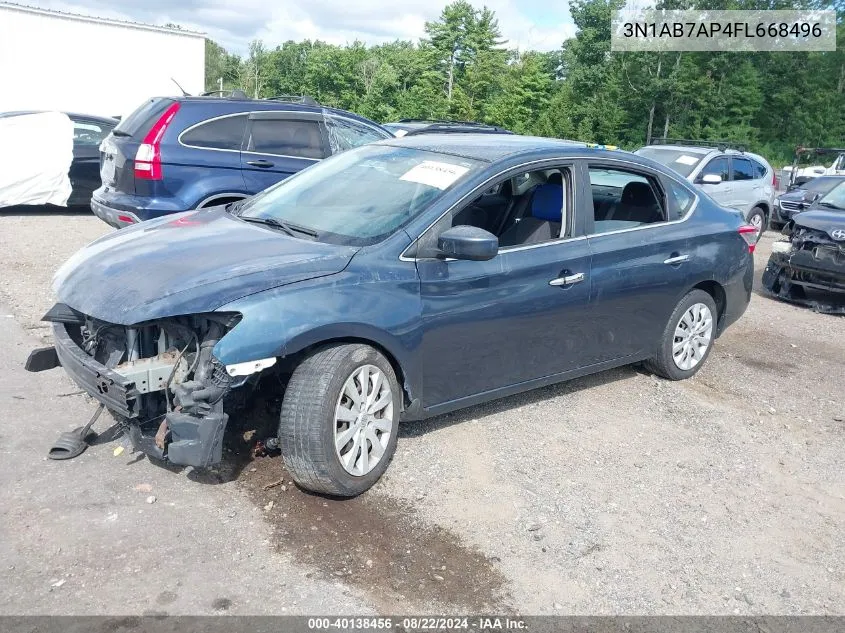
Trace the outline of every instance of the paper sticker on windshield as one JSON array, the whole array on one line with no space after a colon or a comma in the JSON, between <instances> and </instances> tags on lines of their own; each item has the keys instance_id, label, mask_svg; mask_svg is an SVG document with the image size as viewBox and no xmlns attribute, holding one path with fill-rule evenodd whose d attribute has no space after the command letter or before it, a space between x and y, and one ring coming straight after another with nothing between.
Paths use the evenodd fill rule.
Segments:
<instances>
[{"instance_id":1,"label":"paper sticker on windshield","mask_svg":"<svg viewBox=\"0 0 845 633\"><path fill-rule=\"evenodd\" d=\"M468 168L448 163L436 161L424 161L407 172L399 179L406 181L413 182L430 186L443 190L447 188L468 171Z\"/></svg>"},{"instance_id":2,"label":"paper sticker on windshield","mask_svg":"<svg viewBox=\"0 0 845 633\"><path fill-rule=\"evenodd\" d=\"M675 162L686 165L695 165L699 161L698 157L686 155L682 155L676 159Z\"/></svg>"},{"instance_id":3,"label":"paper sticker on windshield","mask_svg":"<svg viewBox=\"0 0 845 633\"><path fill-rule=\"evenodd\" d=\"M407 134L407 130L401 129L399 129L395 131L395 136L397 137L401 137Z\"/></svg>"}]
</instances>

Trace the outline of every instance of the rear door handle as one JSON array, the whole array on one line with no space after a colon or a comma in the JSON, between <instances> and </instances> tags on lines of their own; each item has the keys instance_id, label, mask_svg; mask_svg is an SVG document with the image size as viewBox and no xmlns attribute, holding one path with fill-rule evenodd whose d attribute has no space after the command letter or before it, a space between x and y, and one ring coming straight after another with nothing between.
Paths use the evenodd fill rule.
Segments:
<instances>
[{"instance_id":1,"label":"rear door handle","mask_svg":"<svg viewBox=\"0 0 845 633\"><path fill-rule=\"evenodd\" d=\"M261 168L267 168L272 167L275 163L262 159L258 159L260 160L248 161L247 160L247 164L253 166Z\"/></svg>"},{"instance_id":2,"label":"rear door handle","mask_svg":"<svg viewBox=\"0 0 845 633\"><path fill-rule=\"evenodd\" d=\"M573 284L581 282L585 279L585 273L577 273L575 274L569 275L557 278L549 281L549 285L554 286L564 286Z\"/></svg>"},{"instance_id":3,"label":"rear door handle","mask_svg":"<svg viewBox=\"0 0 845 633\"><path fill-rule=\"evenodd\" d=\"M682 263L688 261L690 257L689 255L676 255L664 260L663 264L673 265Z\"/></svg>"}]
</instances>

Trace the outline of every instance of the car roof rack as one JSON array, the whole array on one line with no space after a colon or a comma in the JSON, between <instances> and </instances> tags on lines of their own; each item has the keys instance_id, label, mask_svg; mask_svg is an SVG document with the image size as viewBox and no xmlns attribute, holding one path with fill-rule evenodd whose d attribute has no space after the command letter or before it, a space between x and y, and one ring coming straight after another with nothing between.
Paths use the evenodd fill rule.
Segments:
<instances>
[{"instance_id":1,"label":"car roof rack","mask_svg":"<svg viewBox=\"0 0 845 633\"><path fill-rule=\"evenodd\" d=\"M721 140L715 141L691 139L678 139L674 138L660 137L651 140L647 145L656 145L654 144L665 145L696 146L714 148L720 151L724 151L728 149L733 149L742 153L746 151L745 146L731 141Z\"/></svg>"},{"instance_id":2,"label":"car roof rack","mask_svg":"<svg viewBox=\"0 0 845 633\"><path fill-rule=\"evenodd\" d=\"M515 134L511 131L494 125L473 122L453 121L439 121L431 122L427 121L405 120L401 120L400 123L421 122L429 123L425 127L409 130L404 136L419 135L429 133L454 133L467 132L480 133L503 134Z\"/></svg>"},{"instance_id":3,"label":"car roof rack","mask_svg":"<svg viewBox=\"0 0 845 633\"><path fill-rule=\"evenodd\" d=\"M244 99L249 99L249 98L244 91L237 89L230 90L216 90L204 92L198 96L209 97L220 96L221 98Z\"/></svg>"},{"instance_id":4,"label":"car roof rack","mask_svg":"<svg viewBox=\"0 0 845 633\"><path fill-rule=\"evenodd\" d=\"M825 147L821 148L813 148L798 146L795 151L796 156L803 154L813 154L817 155L826 154L840 154L845 153L845 148L829 148Z\"/></svg>"},{"instance_id":5,"label":"car roof rack","mask_svg":"<svg viewBox=\"0 0 845 633\"><path fill-rule=\"evenodd\" d=\"M309 106L320 106L320 104L313 98L307 95L276 95L274 96L265 98L264 100L279 101L284 102L297 103Z\"/></svg>"}]
</instances>

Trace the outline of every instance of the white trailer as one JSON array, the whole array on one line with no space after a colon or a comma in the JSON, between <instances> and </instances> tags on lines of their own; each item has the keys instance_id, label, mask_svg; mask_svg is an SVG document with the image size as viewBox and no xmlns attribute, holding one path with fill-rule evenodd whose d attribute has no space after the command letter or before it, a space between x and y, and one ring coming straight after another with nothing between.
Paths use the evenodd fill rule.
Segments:
<instances>
[{"instance_id":1,"label":"white trailer","mask_svg":"<svg viewBox=\"0 0 845 633\"><path fill-rule=\"evenodd\" d=\"M190 94L200 94L204 89L205 61L205 37L202 33L53 11L0 1L0 112L23 110L54 110L106 116L125 116L150 97L180 94L173 78Z\"/></svg>"}]
</instances>

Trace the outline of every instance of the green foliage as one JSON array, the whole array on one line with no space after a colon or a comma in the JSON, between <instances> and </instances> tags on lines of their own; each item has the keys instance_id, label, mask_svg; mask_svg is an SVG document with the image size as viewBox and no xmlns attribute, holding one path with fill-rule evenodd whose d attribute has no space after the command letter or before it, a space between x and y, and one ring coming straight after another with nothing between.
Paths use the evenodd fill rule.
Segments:
<instances>
[{"instance_id":1,"label":"green foliage","mask_svg":"<svg viewBox=\"0 0 845 633\"><path fill-rule=\"evenodd\" d=\"M840 146L845 138L845 31L840 10L839 50L825 53L611 53L610 48L610 16L625 0L570 0L570 11L578 32L553 52L507 50L494 12L486 7L477 8L465 0L458 0L445 7L437 20L425 24L426 37L419 42L399 41L370 47L358 41L340 47L319 41L285 42L269 51L261 41L252 42L248 58L231 55L209 39L206 43L206 89L217 90L222 77L224 89L240 88L251 95L307 94L326 105L350 110L379 121L416 118L476 120L501 125L519 133L587 140L635 148L659 136L698 139L728 139L744 143L777 163L788 163L795 145ZM824 7L822 0L716 0L720 7L751 9ZM670 8L695 8L695 0L663 0L657 4Z\"/></svg>"}]
</instances>

